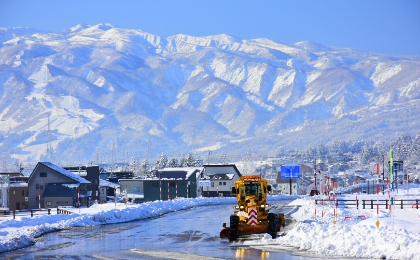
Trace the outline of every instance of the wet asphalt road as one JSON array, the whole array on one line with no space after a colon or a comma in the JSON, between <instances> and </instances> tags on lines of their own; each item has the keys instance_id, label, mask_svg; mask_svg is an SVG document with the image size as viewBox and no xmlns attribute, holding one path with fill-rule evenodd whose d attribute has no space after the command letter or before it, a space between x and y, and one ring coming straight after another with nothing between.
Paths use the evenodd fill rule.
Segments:
<instances>
[{"instance_id":1,"label":"wet asphalt road","mask_svg":"<svg viewBox=\"0 0 420 260\"><path fill-rule=\"evenodd\" d=\"M157 218L118 224L112 224L99 226L77 227L47 234L38 238L36 243L32 246L0 255L2 259L123 259L248 259L315 259L307 255L296 255L300 252L289 253L288 249L240 246L240 242L233 244L224 239L218 238L223 222L229 223L229 217L233 212L233 205L221 205L201 207L167 214ZM275 203L275 211L286 213L290 213L294 210L288 207L282 208L290 201L280 201ZM261 234L247 239L258 238Z\"/></svg>"}]
</instances>

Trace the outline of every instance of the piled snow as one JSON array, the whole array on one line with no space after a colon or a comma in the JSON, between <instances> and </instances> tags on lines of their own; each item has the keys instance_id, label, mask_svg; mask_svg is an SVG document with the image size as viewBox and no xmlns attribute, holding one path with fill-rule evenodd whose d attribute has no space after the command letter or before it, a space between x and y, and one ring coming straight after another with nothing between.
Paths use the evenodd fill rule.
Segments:
<instances>
[{"instance_id":1,"label":"piled snow","mask_svg":"<svg viewBox=\"0 0 420 260\"><path fill-rule=\"evenodd\" d=\"M291 216L299 222L285 235L272 240L268 234L258 241L245 241L243 245L263 245L271 247L290 248L319 256L336 256L362 258L411 259L420 259L420 210L407 203L402 210L399 203L401 199L419 199L420 189L413 189L408 193L402 190L397 194L391 195L398 200L395 210L390 211L381 205L377 213L376 206L370 210L370 199L376 204L376 200L389 199L388 194L382 195L341 195L337 199L355 200L357 196L359 201L359 210L355 204L347 207L340 206L336 208L334 202L329 203L326 199L324 205L321 201L327 196L317 196L318 204L315 204L315 198L307 197L295 200L291 205L300 206L299 210ZM362 209L361 200L369 200L368 209ZM375 225L379 221L379 228ZM334 218L334 209L337 214Z\"/></svg>"},{"instance_id":2,"label":"piled snow","mask_svg":"<svg viewBox=\"0 0 420 260\"><path fill-rule=\"evenodd\" d=\"M95 204L89 208L84 208L80 209L80 214L78 209L70 209L77 214L65 215L43 215L32 217L19 217L15 220L9 220L0 222L0 253L13 250L24 247L35 243L35 238L45 233L77 226L85 226L125 222L155 217L168 213L198 206L225 204L232 204L236 203L236 198L197 198L195 199L180 199L165 201L157 201L140 204L129 204L127 205L120 203Z\"/></svg>"},{"instance_id":3,"label":"piled snow","mask_svg":"<svg viewBox=\"0 0 420 260\"><path fill-rule=\"evenodd\" d=\"M268 234L255 239L232 243L234 246L239 245L263 248L267 250L274 249L303 251L307 254L318 256L332 256L368 258L407 259L420 259L420 209L416 209L408 205L401 210L397 204L397 209L390 212L382 205L378 215L376 209L363 209L360 203L358 209L351 205L347 207L340 206L336 208L335 203L327 202L315 204L314 199L321 201L328 198L322 196L312 197L302 197L282 195L269 196L269 202L273 204L279 200L295 200L289 204L300 208L291 216L298 222L285 233L274 240ZM0 222L0 253L28 246L35 243L35 238L47 232L78 226L98 225L112 223L118 223L155 217L172 212L199 206L226 204L236 204L236 198L197 198L193 199L180 199L124 205L119 203L97 204L89 208L71 209L75 214L69 215L47 215L21 218ZM382 195L359 195L339 195L339 199L353 200L357 196L359 200L381 199L388 198L388 194ZM399 194L393 194L398 199L419 199L420 189L416 188L409 192L401 190ZM334 217L334 210L338 213ZM379 228L375 225L379 221Z\"/></svg>"}]
</instances>

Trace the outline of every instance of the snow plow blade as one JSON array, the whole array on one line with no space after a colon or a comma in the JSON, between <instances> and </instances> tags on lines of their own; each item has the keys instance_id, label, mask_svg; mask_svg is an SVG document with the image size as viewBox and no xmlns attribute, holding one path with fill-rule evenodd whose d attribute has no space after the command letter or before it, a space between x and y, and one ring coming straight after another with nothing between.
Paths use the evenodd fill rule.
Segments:
<instances>
[{"instance_id":1,"label":"snow plow blade","mask_svg":"<svg viewBox=\"0 0 420 260\"><path fill-rule=\"evenodd\" d=\"M269 228L268 224L251 225L245 224L247 223L243 223L238 225L237 235L239 236L255 234L264 233L269 233ZM220 232L220 238L225 238L229 237L230 229L230 227L227 227L225 223L223 223L223 227L221 231ZM284 214L280 213L279 215L278 213L279 221L277 225L277 232L280 231L280 227L285 227L285 219Z\"/></svg>"}]
</instances>

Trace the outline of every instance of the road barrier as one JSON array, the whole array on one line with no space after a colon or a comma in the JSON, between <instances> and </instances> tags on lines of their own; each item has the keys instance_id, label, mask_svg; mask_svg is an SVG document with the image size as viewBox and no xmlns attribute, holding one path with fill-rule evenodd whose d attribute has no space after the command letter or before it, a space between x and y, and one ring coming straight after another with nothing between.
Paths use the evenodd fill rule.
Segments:
<instances>
[{"instance_id":1,"label":"road barrier","mask_svg":"<svg viewBox=\"0 0 420 260\"><path fill-rule=\"evenodd\" d=\"M343 206L354 206L358 209L361 201L362 209L367 209L365 208L370 207L370 209L374 209L374 206L378 205L380 206L384 206L387 210L390 205L394 205L395 208L399 204L401 209L403 209L405 205L406 207L412 205L412 208L414 208L418 209L420 205L419 203L419 199L405 199L395 200L394 199L393 204L389 204L390 200L378 200L374 199L368 200L362 200L357 199L351 200L338 199L336 200L329 200L330 203L333 202L336 204L336 207ZM322 200L316 199L314 204L318 204L318 202L322 202L326 200ZM414 204L412 203L415 202Z\"/></svg>"},{"instance_id":2,"label":"road barrier","mask_svg":"<svg viewBox=\"0 0 420 260\"><path fill-rule=\"evenodd\" d=\"M63 214L70 215L74 213L70 211L65 209L59 208L57 208L57 214Z\"/></svg>"},{"instance_id":3,"label":"road barrier","mask_svg":"<svg viewBox=\"0 0 420 260\"><path fill-rule=\"evenodd\" d=\"M0 212L4 214L0 214L0 218L3 217L9 217L11 214L15 220L17 216L28 216L33 217L36 215L51 215L51 209L50 208L46 209L39 209L21 210L5 211L7 210ZM57 214L68 214L66 215L74 214L74 212L65 209L59 208L57 208Z\"/></svg>"}]
</instances>

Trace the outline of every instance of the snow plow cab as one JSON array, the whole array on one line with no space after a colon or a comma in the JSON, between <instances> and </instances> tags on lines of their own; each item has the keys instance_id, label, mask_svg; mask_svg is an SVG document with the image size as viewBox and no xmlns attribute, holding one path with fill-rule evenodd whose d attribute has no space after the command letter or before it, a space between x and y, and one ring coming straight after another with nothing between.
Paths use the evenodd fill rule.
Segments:
<instances>
[{"instance_id":1,"label":"snow plow cab","mask_svg":"<svg viewBox=\"0 0 420 260\"><path fill-rule=\"evenodd\" d=\"M266 200L267 198L268 192L271 192L271 187L266 179L262 179L260 175L252 175L250 176L242 176L240 180L235 181L235 187L232 188L232 193L236 194L238 205L234 207L235 209L234 213L230 217L230 225L228 228L224 222L223 224L223 228L220 233L220 237L223 238L228 237L230 241L235 241L239 236L260 233L268 233L274 238L276 237L281 225L285 227L285 221L284 214L269 213L268 205Z\"/></svg>"}]
</instances>

